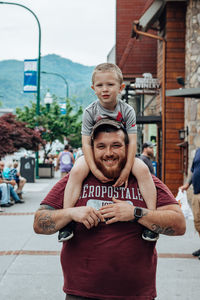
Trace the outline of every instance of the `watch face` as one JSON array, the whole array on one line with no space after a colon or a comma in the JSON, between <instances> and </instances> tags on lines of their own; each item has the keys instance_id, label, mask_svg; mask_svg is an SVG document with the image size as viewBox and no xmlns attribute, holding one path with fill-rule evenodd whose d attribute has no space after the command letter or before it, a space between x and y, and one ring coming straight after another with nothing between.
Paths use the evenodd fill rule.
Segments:
<instances>
[{"instance_id":1,"label":"watch face","mask_svg":"<svg viewBox=\"0 0 200 300\"><path fill-rule=\"evenodd\" d=\"M142 217L143 216L142 209L143 208L136 207L134 213L135 217Z\"/></svg>"}]
</instances>

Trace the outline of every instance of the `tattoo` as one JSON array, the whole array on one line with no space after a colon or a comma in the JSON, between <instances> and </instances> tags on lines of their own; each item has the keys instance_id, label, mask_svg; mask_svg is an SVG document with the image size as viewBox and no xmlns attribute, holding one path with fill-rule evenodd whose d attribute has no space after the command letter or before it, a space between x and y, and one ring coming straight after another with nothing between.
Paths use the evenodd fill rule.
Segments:
<instances>
[{"instance_id":1,"label":"tattoo","mask_svg":"<svg viewBox=\"0 0 200 300\"><path fill-rule=\"evenodd\" d=\"M154 224L151 226L152 230L153 231L159 234L163 234L167 235L172 236L175 234L175 230L171 227L165 227L167 228L163 227L163 229L161 226Z\"/></svg>"},{"instance_id":2,"label":"tattoo","mask_svg":"<svg viewBox=\"0 0 200 300\"><path fill-rule=\"evenodd\" d=\"M38 226L44 233L49 234L51 234L56 232L56 225L52 218L52 214L51 210L56 210L52 207L47 205L41 205L39 209L40 213L36 218L37 224L38 222ZM46 210L43 212L41 211ZM46 211L49 210L49 212Z\"/></svg>"}]
</instances>

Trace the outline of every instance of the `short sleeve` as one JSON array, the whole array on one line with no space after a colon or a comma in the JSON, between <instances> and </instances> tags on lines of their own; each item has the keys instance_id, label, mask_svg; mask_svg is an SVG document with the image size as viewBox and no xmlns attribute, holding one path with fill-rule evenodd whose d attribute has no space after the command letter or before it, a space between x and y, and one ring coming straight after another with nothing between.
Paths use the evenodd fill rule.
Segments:
<instances>
[{"instance_id":1,"label":"short sleeve","mask_svg":"<svg viewBox=\"0 0 200 300\"><path fill-rule=\"evenodd\" d=\"M90 136L92 131L92 129L94 125L94 120L92 116L92 113L87 109L86 108L83 114L82 121L82 127L81 134L83 135Z\"/></svg>"},{"instance_id":2,"label":"short sleeve","mask_svg":"<svg viewBox=\"0 0 200 300\"><path fill-rule=\"evenodd\" d=\"M137 133L136 117L135 110L129 105L128 104L125 110L125 114L126 130L129 135L130 134Z\"/></svg>"},{"instance_id":3,"label":"short sleeve","mask_svg":"<svg viewBox=\"0 0 200 300\"><path fill-rule=\"evenodd\" d=\"M167 205L178 204L177 200L175 198L172 193L166 185L160 180L156 177L157 176L152 175L153 180L156 187L157 193L157 207L165 206Z\"/></svg>"},{"instance_id":4,"label":"short sleeve","mask_svg":"<svg viewBox=\"0 0 200 300\"><path fill-rule=\"evenodd\" d=\"M47 205L51 206L56 209L61 209L63 208L64 192L69 176L70 175L67 175L57 182L53 188L52 188L44 199L41 203L41 205Z\"/></svg>"}]
</instances>

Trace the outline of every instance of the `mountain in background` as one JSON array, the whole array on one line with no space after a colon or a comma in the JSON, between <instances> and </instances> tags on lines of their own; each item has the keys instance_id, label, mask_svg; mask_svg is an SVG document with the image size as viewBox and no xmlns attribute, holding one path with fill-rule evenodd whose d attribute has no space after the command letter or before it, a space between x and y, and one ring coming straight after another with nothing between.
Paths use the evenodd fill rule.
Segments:
<instances>
[{"instance_id":1,"label":"mountain in background","mask_svg":"<svg viewBox=\"0 0 200 300\"><path fill-rule=\"evenodd\" d=\"M80 64L54 54L41 57L41 71L57 73L65 78L69 87L69 98L74 99L78 106L82 106L84 108L90 103L95 100L95 95L91 88L91 77L94 67L91 67ZM16 107L22 107L25 105L30 105L30 101L36 101L36 94L23 92L24 74L24 62L16 60L7 60L3 61L0 61L0 101L2 104L2 108L11 108L16 109ZM62 101L66 96L66 85L63 79L55 75L45 74L41 74L40 93L41 103L44 103L43 100L48 90L53 95L57 96L58 100Z\"/></svg>"}]
</instances>

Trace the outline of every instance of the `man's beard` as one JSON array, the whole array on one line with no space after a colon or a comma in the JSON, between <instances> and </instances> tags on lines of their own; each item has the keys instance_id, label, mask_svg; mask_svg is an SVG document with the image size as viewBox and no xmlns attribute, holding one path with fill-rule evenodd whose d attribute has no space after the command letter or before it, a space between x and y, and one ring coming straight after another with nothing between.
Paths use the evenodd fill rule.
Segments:
<instances>
[{"instance_id":1,"label":"man's beard","mask_svg":"<svg viewBox=\"0 0 200 300\"><path fill-rule=\"evenodd\" d=\"M149 158L154 159L154 154L153 153L149 151L148 153L147 153Z\"/></svg>"},{"instance_id":2,"label":"man's beard","mask_svg":"<svg viewBox=\"0 0 200 300\"><path fill-rule=\"evenodd\" d=\"M126 159L125 157L121 159L120 158L117 165L113 167L107 167L100 161L102 160L95 161L97 168L102 172L104 176L110 179L117 179L120 175L120 174L126 163Z\"/></svg>"}]
</instances>

